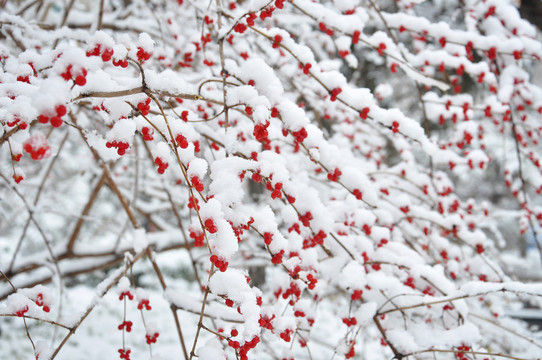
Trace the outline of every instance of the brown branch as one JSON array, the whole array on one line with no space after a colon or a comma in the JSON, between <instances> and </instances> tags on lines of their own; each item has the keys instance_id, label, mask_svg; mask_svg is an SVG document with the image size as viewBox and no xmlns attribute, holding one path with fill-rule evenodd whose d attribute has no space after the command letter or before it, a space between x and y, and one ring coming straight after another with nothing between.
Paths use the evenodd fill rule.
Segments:
<instances>
[{"instance_id":1,"label":"brown branch","mask_svg":"<svg viewBox=\"0 0 542 360\"><path fill-rule=\"evenodd\" d=\"M72 255L73 251L73 247L85 220L84 219L90 211L96 199L101 188L105 182L106 179L105 174L102 174L91 195L81 214L79 219L76 225L68 242L67 247L67 253Z\"/></svg>"}]
</instances>

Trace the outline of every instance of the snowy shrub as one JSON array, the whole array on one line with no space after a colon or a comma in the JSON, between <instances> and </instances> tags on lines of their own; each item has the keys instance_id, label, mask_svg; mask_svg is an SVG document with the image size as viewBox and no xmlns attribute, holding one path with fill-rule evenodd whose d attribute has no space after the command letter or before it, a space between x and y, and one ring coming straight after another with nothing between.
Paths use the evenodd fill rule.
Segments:
<instances>
[{"instance_id":1,"label":"snowy shrub","mask_svg":"<svg viewBox=\"0 0 542 360\"><path fill-rule=\"evenodd\" d=\"M510 316L511 311L541 304L542 285L518 279L509 268L525 261L503 247L527 234L535 238L542 222L541 175L542 89L533 77L542 56L542 43L535 27L521 18L514 1L269 0L207 1L184 0L19 1L0 1L0 357L23 359L296 359L534 359L542 354L542 340L536 329ZM532 261L531 276L541 270L538 262Z\"/></svg>"}]
</instances>

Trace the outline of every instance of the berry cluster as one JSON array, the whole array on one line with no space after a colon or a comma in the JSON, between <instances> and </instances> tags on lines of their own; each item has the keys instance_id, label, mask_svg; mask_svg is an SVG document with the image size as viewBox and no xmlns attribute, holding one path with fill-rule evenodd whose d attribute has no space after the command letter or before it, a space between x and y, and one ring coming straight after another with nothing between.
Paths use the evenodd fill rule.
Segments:
<instances>
[{"instance_id":1,"label":"berry cluster","mask_svg":"<svg viewBox=\"0 0 542 360\"><path fill-rule=\"evenodd\" d=\"M138 60L142 63L150 59L151 55L151 53L145 51L142 47L138 47L137 56Z\"/></svg>"},{"instance_id":2,"label":"berry cluster","mask_svg":"<svg viewBox=\"0 0 542 360\"><path fill-rule=\"evenodd\" d=\"M283 249L279 252L272 256L271 262L276 265L277 264L281 264L283 260L282 257L283 256L285 251Z\"/></svg>"},{"instance_id":3,"label":"berry cluster","mask_svg":"<svg viewBox=\"0 0 542 360\"><path fill-rule=\"evenodd\" d=\"M40 114L38 117L38 121L43 124L50 122L51 126L55 127L59 127L63 124L62 118L67 112L67 107L61 104L56 106L54 110L55 114L56 115L53 115L49 112L45 112L44 114Z\"/></svg>"},{"instance_id":4,"label":"berry cluster","mask_svg":"<svg viewBox=\"0 0 542 360\"><path fill-rule=\"evenodd\" d=\"M50 312L50 307L44 303L43 296L43 294L41 293L39 293L36 298L35 302L37 306L42 307L44 312Z\"/></svg>"},{"instance_id":5,"label":"berry cluster","mask_svg":"<svg viewBox=\"0 0 542 360\"><path fill-rule=\"evenodd\" d=\"M284 331L280 333L280 338L287 342L290 342L291 340L291 336L293 332L293 330L291 329L285 329Z\"/></svg>"},{"instance_id":6,"label":"berry cluster","mask_svg":"<svg viewBox=\"0 0 542 360\"><path fill-rule=\"evenodd\" d=\"M82 86L86 84L87 69L83 68L83 66L80 70L75 72L73 66L69 64L64 73L59 74L61 75L63 79L67 81L72 80L74 81L76 85Z\"/></svg>"},{"instance_id":7,"label":"berry cluster","mask_svg":"<svg viewBox=\"0 0 542 360\"><path fill-rule=\"evenodd\" d=\"M146 141L151 141L153 140L154 130L153 128L148 127L144 126L141 131L143 138Z\"/></svg>"},{"instance_id":8,"label":"berry cluster","mask_svg":"<svg viewBox=\"0 0 542 360\"><path fill-rule=\"evenodd\" d=\"M211 255L210 258L211 263L213 263L221 272L225 272L226 271L228 266L228 262L225 260L220 258L216 255Z\"/></svg>"},{"instance_id":9,"label":"berry cluster","mask_svg":"<svg viewBox=\"0 0 542 360\"><path fill-rule=\"evenodd\" d=\"M29 309L27 305L24 306L24 307L16 311L17 316L19 317L23 317L26 312L28 312Z\"/></svg>"},{"instance_id":10,"label":"berry cluster","mask_svg":"<svg viewBox=\"0 0 542 360\"><path fill-rule=\"evenodd\" d=\"M130 354L131 350L127 349L129 350L122 349L118 349L118 351L120 355L120 359L129 360L130 360Z\"/></svg>"},{"instance_id":11,"label":"berry cluster","mask_svg":"<svg viewBox=\"0 0 542 360\"><path fill-rule=\"evenodd\" d=\"M137 306L138 310L143 310L143 308L150 311L153 308L150 305L149 299L141 299Z\"/></svg>"},{"instance_id":12,"label":"berry cluster","mask_svg":"<svg viewBox=\"0 0 542 360\"><path fill-rule=\"evenodd\" d=\"M207 231L212 234L216 233L218 230L216 225L213 219L209 218L205 220L204 224Z\"/></svg>"},{"instance_id":13,"label":"berry cluster","mask_svg":"<svg viewBox=\"0 0 542 360\"><path fill-rule=\"evenodd\" d=\"M155 160L155 164L159 166L158 167L157 171L159 174L163 174L168 167L170 165L161 158L162 157L157 157Z\"/></svg>"},{"instance_id":14,"label":"berry cluster","mask_svg":"<svg viewBox=\"0 0 542 360\"><path fill-rule=\"evenodd\" d=\"M21 182L24 178L22 175L14 174L13 177L14 180L17 184Z\"/></svg>"},{"instance_id":15,"label":"berry cluster","mask_svg":"<svg viewBox=\"0 0 542 360\"><path fill-rule=\"evenodd\" d=\"M119 300L123 300L126 297L128 297L129 300L133 300L134 298L133 294L129 291L123 291L119 296Z\"/></svg>"},{"instance_id":16,"label":"berry cluster","mask_svg":"<svg viewBox=\"0 0 542 360\"><path fill-rule=\"evenodd\" d=\"M337 182L342 174L342 172L337 168L336 168L332 171L334 172L330 172L327 174L327 178L331 181Z\"/></svg>"},{"instance_id":17,"label":"berry cluster","mask_svg":"<svg viewBox=\"0 0 542 360\"><path fill-rule=\"evenodd\" d=\"M101 54L102 61L107 62L111 59L114 52L112 48L104 47L102 48L101 44L96 44L94 48L91 50L86 52L86 56L88 57L95 56L100 56Z\"/></svg>"},{"instance_id":18,"label":"berry cluster","mask_svg":"<svg viewBox=\"0 0 542 360\"><path fill-rule=\"evenodd\" d=\"M260 339L258 336L254 336L251 341L246 342L241 346L239 350L240 360L248 360L247 352L254 348L255 348L260 341Z\"/></svg>"},{"instance_id":19,"label":"berry cluster","mask_svg":"<svg viewBox=\"0 0 542 360\"><path fill-rule=\"evenodd\" d=\"M117 60L113 59L112 62L113 65L117 67L127 68L128 66L128 60L126 59Z\"/></svg>"},{"instance_id":20,"label":"berry cluster","mask_svg":"<svg viewBox=\"0 0 542 360\"><path fill-rule=\"evenodd\" d=\"M342 89L340 88L335 88L331 90L330 97L330 101L334 102L335 101L337 100L337 96L342 92Z\"/></svg>"},{"instance_id":21,"label":"berry cluster","mask_svg":"<svg viewBox=\"0 0 542 360\"><path fill-rule=\"evenodd\" d=\"M157 342L157 338L159 335L158 331L153 334L146 334L146 340L147 344L155 343Z\"/></svg>"},{"instance_id":22,"label":"berry cluster","mask_svg":"<svg viewBox=\"0 0 542 360\"><path fill-rule=\"evenodd\" d=\"M195 197L190 196L188 201L188 205L187 205L189 209L197 208L195 209L198 210L200 209L199 202Z\"/></svg>"},{"instance_id":23,"label":"berry cluster","mask_svg":"<svg viewBox=\"0 0 542 360\"><path fill-rule=\"evenodd\" d=\"M106 147L109 148L117 148L117 151L118 155L122 155L121 156L125 154L127 149L131 146L130 145L128 142L126 142L114 140L109 142L106 142Z\"/></svg>"},{"instance_id":24,"label":"berry cluster","mask_svg":"<svg viewBox=\"0 0 542 360\"><path fill-rule=\"evenodd\" d=\"M202 192L203 190L203 183L199 177L200 176L194 175L193 174L190 178L190 182L191 182L193 187L197 190L196 191Z\"/></svg>"},{"instance_id":25,"label":"berry cluster","mask_svg":"<svg viewBox=\"0 0 542 360\"><path fill-rule=\"evenodd\" d=\"M175 138L175 140L178 146L182 148L182 149L186 149L187 148L189 144L187 139L184 135L180 134L178 134Z\"/></svg>"},{"instance_id":26,"label":"berry cluster","mask_svg":"<svg viewBox=\"0 0 542 360\"><path fill-rule=\"evenodd\" d=\"M309 239L304 239L303 244L303 249L306 249L314 247L318 245L322 245L324 240L327 236L327 234L322 230L319 231L319 232L312 237L307 238Z\"/></svg>"},{"instance_id":27,"label":"berry cluster","mask_svg":"<svg viewBox=\"0 0 542 360\"><path fill-rule=\"evenodd\" d=\"M23 143L23 150L29 154L33 160L40 160L50 155L50 147L44 135L38 132L28 139Z\"/></svg>"},{"instance_id":28,"label":"berry cluster","mask_svg":"<svg viewBox=\"0 0 542 360\"><path fill-rule=\"evenodd\" d=\"M342 319L342 322L348 326L348 327L357 325L357 319L355 317L347 318L347 317Z\"/></svg>"},{"instance_id":29,"label":"berry cluster","mask_svg":"<svg viewBox=\"0 0 542 360\"><path fill-rule=\"evenodd\" d=\"M360 289L356 289L351 296L351 299L352 301L361 300L363 292L364 291Z\"/></svg>"},{"instance_id":30,"label":"berry cluster","mask_svg":"<svg viewBox=\"0 0 542 360\"><path fill-rule=\"evenodd\" d=\"M266 189L272 192L271 195L272 199L281 198L282 196L282 188L283 184L280 182L276 183L274 187L274 188L270 181L266 183Z\"/></svg>"},{"instance_id":31,"label":"berry cluster","mask_svg":"<svg viewBox=\"0 0 542 360\"><path fill-rule=\"evenodd\" d=\"M362 200L363 196L362 192L358 189L355 189L352 191L353 195L357 198L355 199Z\"/></svg>"},{"instance_id":32,"label":"berry cluster","mask_svg":"<svg viewBox=\"0 0 542 360\"><path fill-rule=\"evenodd\" d=\"M310 226L310 222L313 218L312 213L309 211L302 215L298 215L299 220L301 221L304 226L308 227Z\"/></svg>"},{"instance_id":33,"label":"berry cluster","mask_svg":"<svg viewBox=\"0 0 542 360\"><path fill-rule=\"evenodd\" d=\"M204 233L200 231L190 230L189 237L190 235L190 238L194 239L194 247L200 247L204 246L204 239L205 241Z\"/></svg>"},{"instance_id":34,"label":"berry cluster","mask_svg":"<svg viewBox=\"0 0 542 360\"><path fill-rule=\"evenodd\" d=\"M270 330L274 330L274 327L272 323L273 319L276 317L273 313L272 317L265 315L264 316L260 315L259 324L260 327Z\"/></svg>"},{"instance_id":35,"label":"berry cluster","mask_svg":"<svg viewBox=\"0 0 542 360\"><path fill-rule=\"evenodd\" d=\"M266 245L270 245L273 239L273 234L268 232L265 232L264 235L264 241Z\"/></svg>"},{"instance_id":36,"label":"berry cluster","mask_svg":"<svg viewBox=\"0 0 542 360\"><path fill-rule=\"evenodd\" d=\"M271 149L270 145L270 141L268 138L268 134L269 136L267 129L270 125L269 121L266 121L266 123L259 123L254 126L253 135L255 136L256 140L262 143L263 143L264 147L267 151Z\"/></svg>"},{"instance_id":37,"label":"berry cluster","mask_svg":"<svg viewBox=\"0 0 542 360\"><path fill-rule=\"evenodd\" d=\"M19 126L19 128L23 130L27 128L28 126L29 125L25 122L21 122L21 119L19 115L15 114L13 117L12 121L7 121L6 123L8 127L13 127L17 125Z\"/></svg>"},{"instance_id":38,"label":"berry cluster","mask_svg":"<svg viewBox=\"0 0 542 360\"><path fill-rule=\"evenodd\" d=\"M138 110L142 113L141 114L145 116L148 115L150 109L150 105L151 99L149 98L147 98L143 101L138 103L137 106Z\"/></svg>"},{"instance_id":39,"label":"berry cluster","mask_svg":"<svg viewBox=\"0 0 542 360\"><path fill-rule=\"evenodd\" d=\"M123 321L123 323L122 323L118 326L118 330L123 330L124 328L127 332L131 332L131 330L133 325L132 321Z\"/></svg>"}]
</instances>

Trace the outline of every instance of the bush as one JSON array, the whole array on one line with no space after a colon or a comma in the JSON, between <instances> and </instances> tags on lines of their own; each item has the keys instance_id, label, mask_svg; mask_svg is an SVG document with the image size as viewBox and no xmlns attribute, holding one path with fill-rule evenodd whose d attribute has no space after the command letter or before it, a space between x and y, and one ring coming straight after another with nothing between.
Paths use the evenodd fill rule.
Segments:
<instances>
[{"instance_id":1,"label":"bush","mask_svg":"<svg viewBox=\"0 0 542 360\"><path fill-rule=\"evenodd\" d=\"M56 2L46 1L6 2L0 17L0 146L1 152L0 325L2 352L16 358L93 358L278 359L501 359L533 359L541 353L540 333L508 315L511 310L540 305L541 285L518 280L505 265L525 261L503 247L501 230L515 242L525 233L537 234L542 220L540 149L542 89L530 78L542 55L542 45L533 26L521 19L514 5L500 0L432 3L400 1L200 1L117 0Z\"/></svg>"}]
</instances>

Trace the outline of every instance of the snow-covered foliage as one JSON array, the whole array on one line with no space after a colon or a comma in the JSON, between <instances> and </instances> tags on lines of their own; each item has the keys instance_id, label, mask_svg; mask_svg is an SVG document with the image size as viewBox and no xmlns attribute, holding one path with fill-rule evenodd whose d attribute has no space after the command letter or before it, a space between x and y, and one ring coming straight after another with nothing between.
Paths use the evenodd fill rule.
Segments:
<instances>
[{"instance_id":1,"label":"snow-covered foliage","mask_svg":"<svg viewBox=\"0 0 542 360\"><path fill-rule=\"evenodd\" d=\"M0 357L48 359L342 359L534 359L542 353L541 335L506 312L541 304L542 285L518 280L505 265L521 263L511 252L502 257L504 243L516 242L525 233L536 239L542 221L541 176L542 88L531 78L542 57L542 46L535 27L520 18L515 1L238 0L132 0L70 1L0 1L0 315Z\"/></svg>"}]
</instances>

